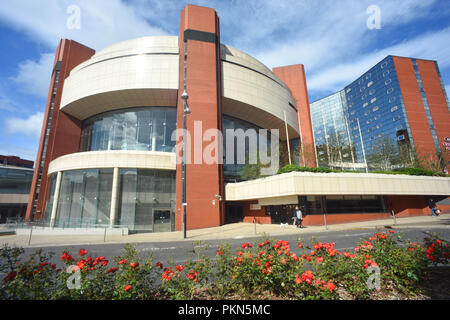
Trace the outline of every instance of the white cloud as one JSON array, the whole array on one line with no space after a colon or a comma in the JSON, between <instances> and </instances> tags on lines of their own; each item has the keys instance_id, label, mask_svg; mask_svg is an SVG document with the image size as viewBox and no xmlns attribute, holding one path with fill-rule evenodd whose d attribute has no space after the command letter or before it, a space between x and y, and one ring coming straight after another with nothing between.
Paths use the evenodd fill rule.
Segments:
<instances>
[{"instance_id":1,"label":"white cloud","mask_svg":"<svg viewBox=\"0 0 450 320\"><path fill-rule=\"evenodd\" d=\"M450 39L450 28L445 29L437 32L430 32L399 44L381 49L366 55L361 55L356 59L350 62L342 63L319 71L313 74L308 80L308 90L315 91L327 90L334 91L342 89L346 85L355 80L388 55L394 55L434 60L438 61L441 70L450 66L450 58L448 54L450 51L450 42L447 41Z\"/></svg>"},{"instance_id":2,"label":"white cloud","mask_svg":"<svg viewBox=\"0 0 450 320\"><path fill-rule=\"evenodd\" d=\"M76 0L29 0L27 1L9 1L0 6L0 19L18 31L26 33L30 39L49 48L55 48L61 38L72 39L98 50L117 42L136 37L165 34L163 28L151 26L139 10L120 0ZM72 12L67 12L70 5L77 5L80 10L80 29L69 29L66 22L73 16Z\"/></svg>"},{"instance_id":3,"label":"white cloud","mask_svg":"<svg viewBox=\"0 0 450 320\"><path fill-rule=\"evenodd\" d=\"M18 87L22 92L44 98L47 98L52 68L54 60L54 54L50 53L41 54L39 61L26 60L20 63L18 67L18 74L11 78L14 82L18 84Z\"/></svg>"},{"instance_id":4,"label":"white cloud","mask_svg":"<svg viewBox=\"0 0 450 320\"><path fill-rule=\"evenodd\" d=\"M22 134L34 137L39 137L41 133L42 126L44 114L43 112L38 112L26 118L11 117L5 119L6 129L7 133L12 134Z\"/></svg>"},{"instance_id":5,"label":"white cloud","mask_svg":"<svg viewBox=\"0 0 450 320\"><path fill-rule=\"evenodd\" d=\"M387 32L395 33L397 27L414 26L415 20L428 16L437 0L404 0L400 1L382 0L334 0L312 1L285 0L273 1L250 0L246 1L234 0L227 1L193 0L189 3L215 8L220 18L222 42L229 44L254 56L270 67L301 63L305 65L309 90L314 91L335 90L353 80L389 54L412 56L429 59L437 59L442 70L450 65L448 29L422 35L418 34L414 40L410 33L402 43L391 43ZM34 41L53 49L61 38L70 38L98 50L117 42L135 37L166 34L168 30L177 35L180 11L189 1L133 0L43 0L37 1L10 1L0 6L0 20L17 30L26 34ZM31 93L41 96L47 95L48 81L41 81L43 73L39 73L50 60L50 54L43 54L39 61L27 61L19 67L19 72L14 79ZM381 31L367 29L366 23L369 16L365 10L371 5L378 5L381 10ZM80 7L80 29L67 29L67 8L74 4ZM372 51L381 43L386 43L386 47ZM433 16L447 12L444 7L440 12L432 12Z\"/></svg>"},{"instance_id":6,"label":"white cloud","mask_svg":"<svg viewBox=\"0 0 450 320\"><path fill-rule=\"evenodd\" d=\"M0 96L0 110L5 111L13 111L14 109L14 105L12 101L8 97L4 96Z\"/></svg>"},{"instance_id":7,"label":"white cloud","mask_svg":"<svg viewBox=\"0 0 450 320\"><path fill-rule=\"evenodd\" d=\"M381 25L383 30L390 30L415 20L428 14L434 1L407 0L401 1L380 1L366 0L352 1L348 0L332 1L285 1L255 2L248 2L247 7L237 3L242 10L232 6L228 9L223 7L219 12L222 24L231 25L236 31L233 42L239 48L252 54L270 67L302 63L310 70L331 65L361 54L373 46L377 36L377 31L369 30L366 23L369 16L366 11L367 6L375 4L381 8Z\"/></svg>"}]
</instances>

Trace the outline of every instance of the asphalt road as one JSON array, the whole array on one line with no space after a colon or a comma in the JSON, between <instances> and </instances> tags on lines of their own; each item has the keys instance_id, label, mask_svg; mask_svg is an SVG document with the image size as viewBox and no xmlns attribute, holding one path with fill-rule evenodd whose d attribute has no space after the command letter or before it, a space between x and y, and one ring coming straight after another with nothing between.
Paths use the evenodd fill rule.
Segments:
<instances>
[{"instance_id":1,"label":"asphalt road","mask_svg":"<svg viewBox=\"0 0 450 320\"><path fill-rule=\"evenodd\" d=\"M182 241L178 242L136 243L135 246L141 253L142 260L146 258L153 252L154 261L160 261L164 263L170 260L176 263L183 263L188 259L195 260L197 256L192 252L194 245L202 247L208 256L214 257L219 246L224 243L228 243L232 250L239 248L243 243L248 242L255 244L259 243L262 238L251 238L246 238L200 242L200 243ZM373 229L358 229L360 230L332 231L313 233L308 233L301 241L306 245L310 244L312 237L321 242L334 242L337 250L353 249L358 243L374 235L377 231ZM43 252L55 252L53 262L57 263L64 249L67 249L73 256L77 256L79 249L82 248L86 249L91 257L104 256L109 260L113 257L124 253L123 248L125 244L113 244L103 244L87 245L57 246L51 246L42 248ZM429 226L422 229L417 227L411 228L394 229L397 234L402 234L405 239L410 239L416 242L420 242L431 233L438 233L441 239L450 241L450 228L443 226ZM289 241L291 246L291 250L299 254L302 249L297 249L297 235L287 235L279 239ZM29 254L35 252L37 248L26 248L23 258L27 258ZM271 238L274 240L280 240L277 238Z\"/></svg>"}]
</instances>

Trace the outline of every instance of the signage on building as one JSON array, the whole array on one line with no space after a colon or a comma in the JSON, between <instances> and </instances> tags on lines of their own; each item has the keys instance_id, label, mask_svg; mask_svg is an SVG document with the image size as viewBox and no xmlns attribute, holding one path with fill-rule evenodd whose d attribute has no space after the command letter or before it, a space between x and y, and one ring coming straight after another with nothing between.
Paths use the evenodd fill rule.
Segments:
<instances>
[{"instance_id":1,"label":"signage on building","mask_svg":"<svg viewBox=\"0 0 450 320\"><path fill-rule=\"evenodd\" d=\"M250 210L261 210L261 205L259 204L250 204Z\"/></svg>"}]
</instances>

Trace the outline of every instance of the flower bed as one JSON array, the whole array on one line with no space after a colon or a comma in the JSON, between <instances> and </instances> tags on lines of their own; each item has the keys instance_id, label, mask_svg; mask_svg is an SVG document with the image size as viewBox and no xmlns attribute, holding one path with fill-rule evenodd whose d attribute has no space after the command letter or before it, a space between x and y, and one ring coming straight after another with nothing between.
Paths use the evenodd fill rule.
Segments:
<instances>
[{"instance_id":1,"label":"flower bed","mask_svg":"<svg viewBox=\"0 0 450 320\"><path fill-rule=\"evenodd\" d=\"M110 262L103 256L93 257L83 248L76 253L64 251L59 257L61 268L52 262L53 254L43 254L40 249L25 262L20 261L23 249L4 246L0 251L0 272L3 276L0 285L0 298L5 299L288 299L365 299L376 298L382 293L397 292L408 298L421 293L417 286L430 266L449 264L449 248L447 243L435 236L425 239L423 244L405 241L391 230L378 233L366 240L362 241L352 250L342 251L335 250L335 244L312 241L312 246L305 245L300 238L295 247L291 247L288 241L264 239L255 243L244 243L233 252L228 244L221 245L213 258L206 255L207 246L193 247L197 257L182 264L154 261L151 254L145 261L141 261L140 253L131 245L125 245L125 255L114 257Z\"/></svg>"}]
</instances>

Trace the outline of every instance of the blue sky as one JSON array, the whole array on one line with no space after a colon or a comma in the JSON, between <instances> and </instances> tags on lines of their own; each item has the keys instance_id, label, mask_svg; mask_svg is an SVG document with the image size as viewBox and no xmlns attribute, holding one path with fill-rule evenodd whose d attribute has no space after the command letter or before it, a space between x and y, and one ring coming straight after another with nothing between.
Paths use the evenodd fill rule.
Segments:
<instances>
[{"instance_id":1,"label":"blue sky","mask_svg":"<svg viewBox=\"0 0 450 320\"><path fill-rule=\"evenodd\" d=\"M28 159L35 160L55 50L60 38L69 38L89 46L98 51L113 43L141 36L178 34L180 10L188 3L215 8L220 18L221 26L221 42L237 48L255 57L270 67L301 63L305 65L310 101L315 100L341 89L389 54L437 60L448 93L450 94L450 0L303 0L173 0L16 0L4 2L0 5L0 39L2 46L0 53L0 154L13 154ZM80 29L69 29L66 22L71 15L67 11L72 4L80 8ZM371 17L366 8L373 5L380 9L380 29L367 28L367 20Z\"/></svg>"}]
</instances>

